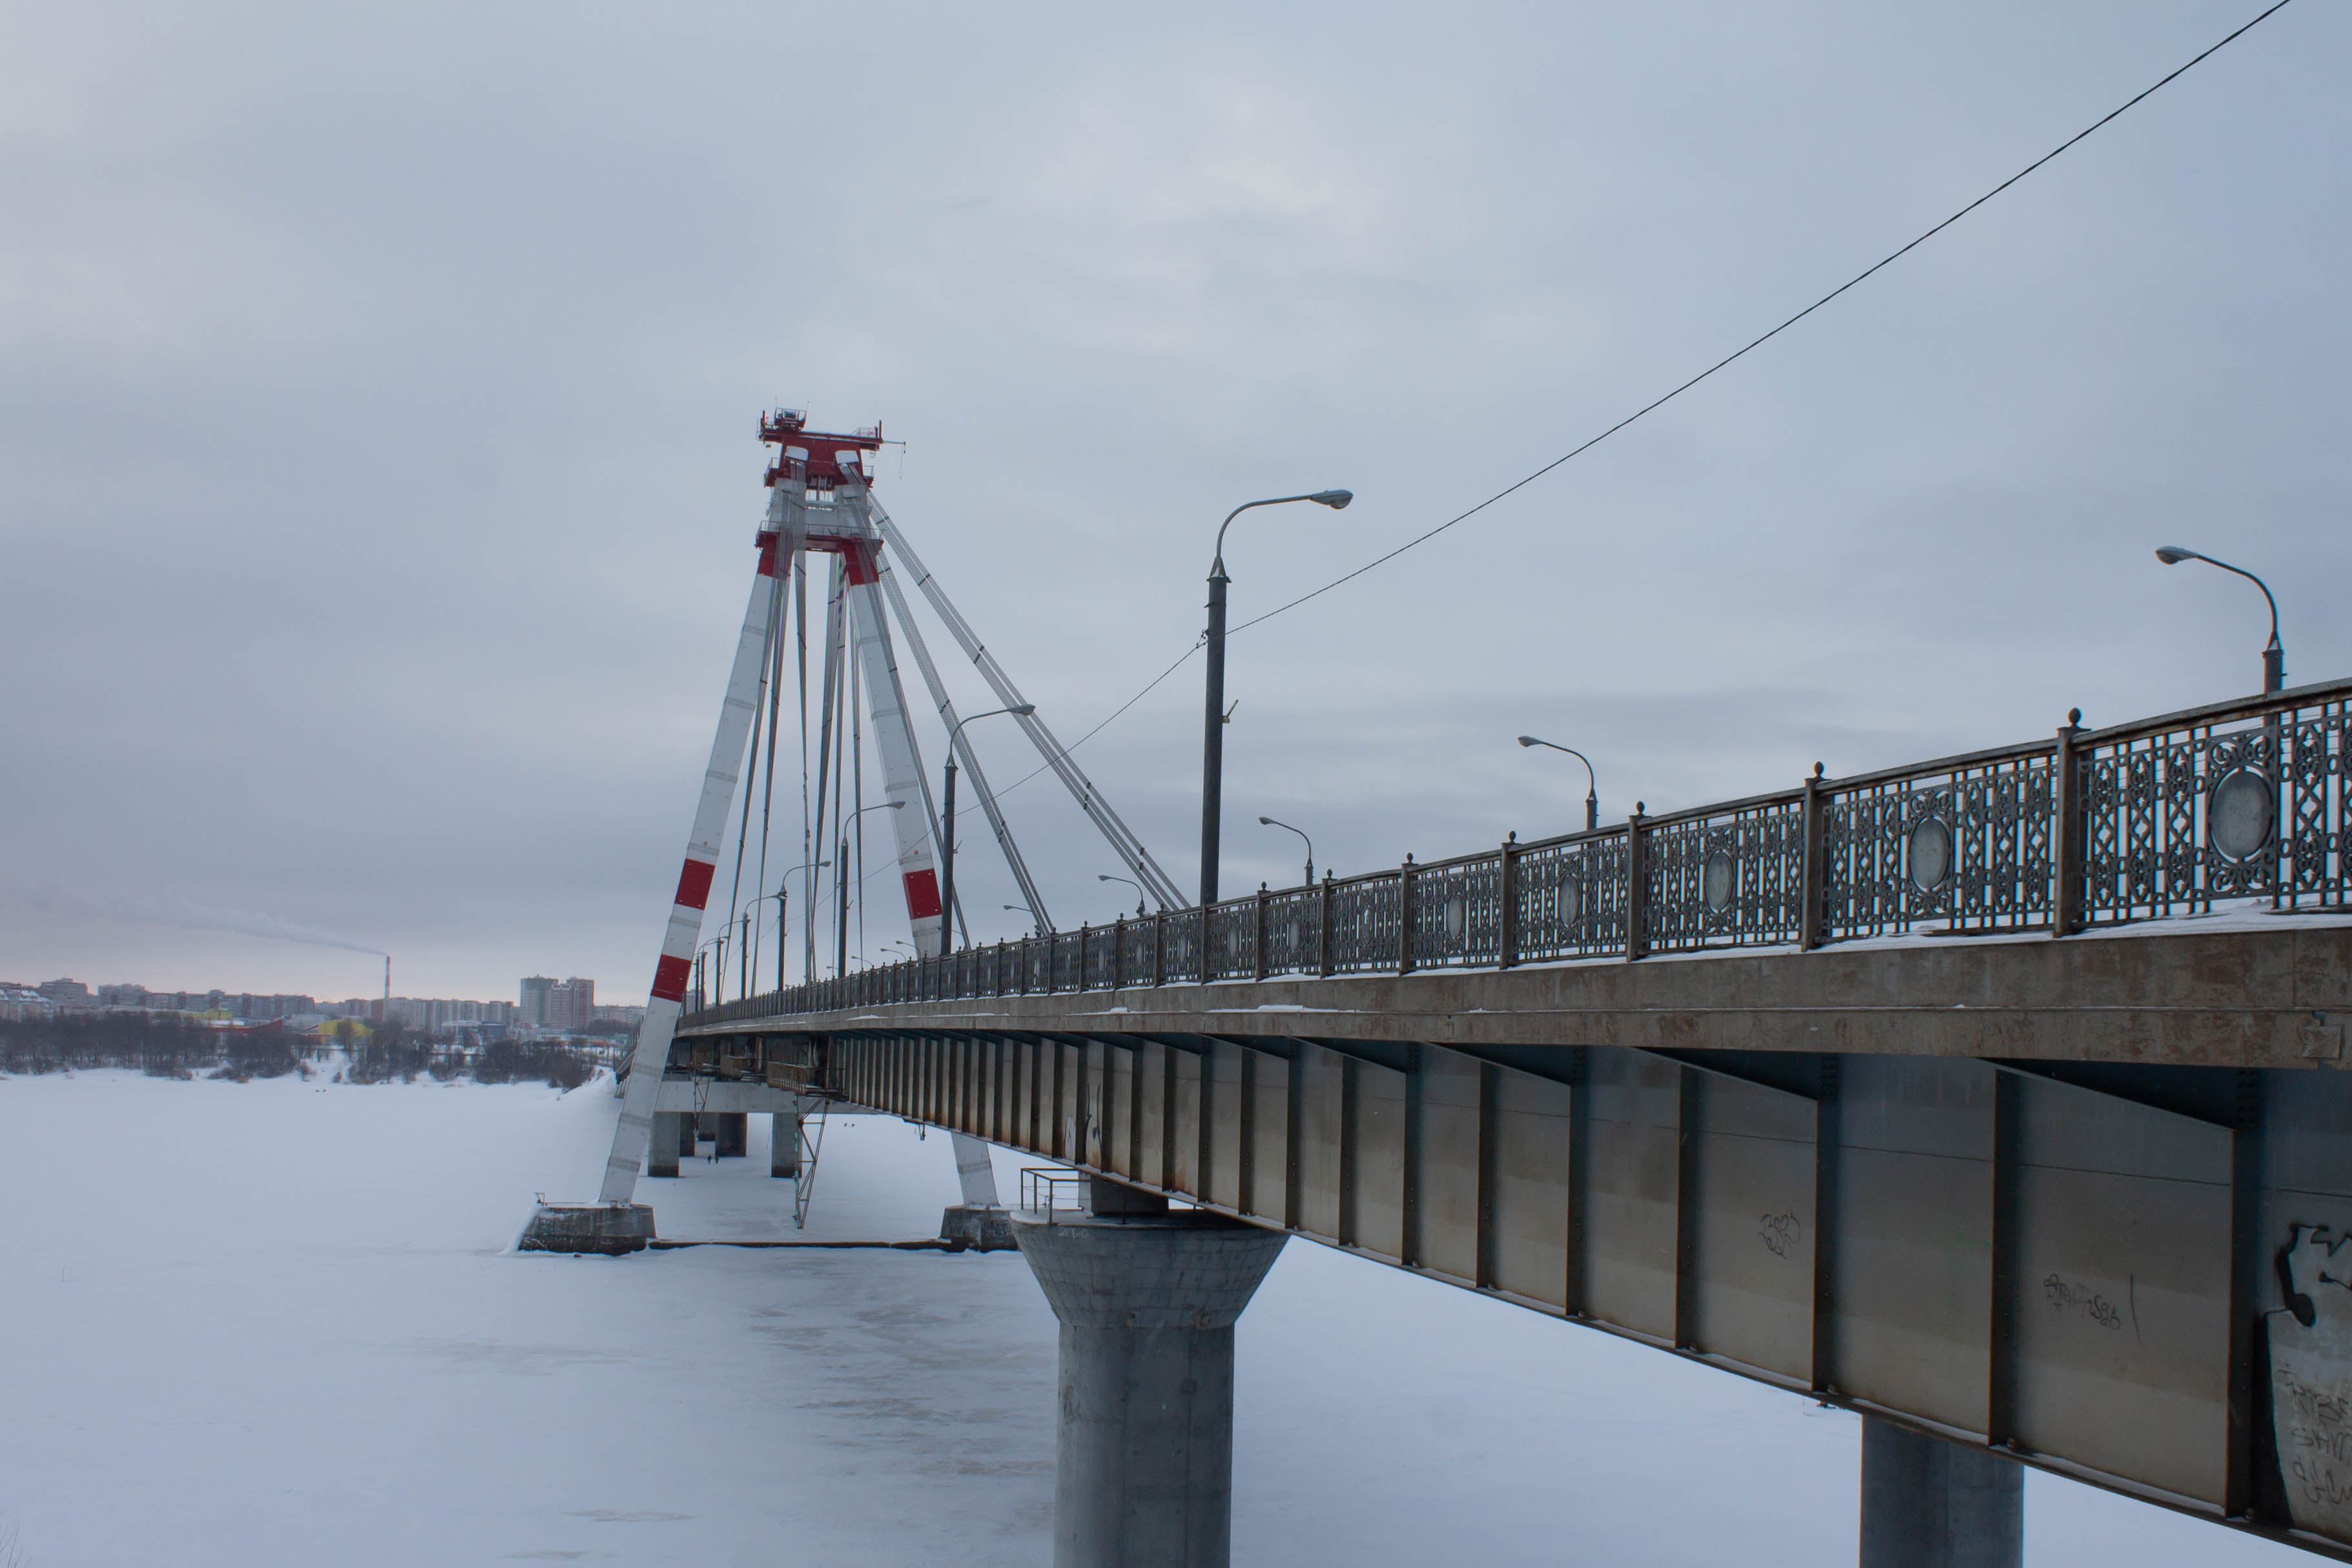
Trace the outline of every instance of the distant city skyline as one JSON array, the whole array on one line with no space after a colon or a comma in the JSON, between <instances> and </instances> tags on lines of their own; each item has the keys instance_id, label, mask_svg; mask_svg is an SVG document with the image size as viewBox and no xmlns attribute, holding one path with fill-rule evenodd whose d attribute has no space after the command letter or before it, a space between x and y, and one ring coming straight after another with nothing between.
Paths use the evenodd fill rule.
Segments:
<instances>
[{"instance_id":1,"label":"distant city skyline","mask_svg":"<svg viewBox=\"0 0 2352 1568\"><path fill-rule=\"evenodd\" d=\"M315 1017L379 1020L388 1016L422 1030L455 1024L519 1025L555 1031L582 1031L600 1023L636 1024L645 1014L642 1005L597 1005L593 980L576 976L563 981L528 975L519 984L519 1000L364 996L325 1001L305 993L264 993L220 988L164 989L118 982L91 984L68 975L39 982L0 978L0 1016L19 1016L25 998L36 996L60 1013L126 1008L164 1012L224 1013L252 1022Z\"/></svg>"}]
</instances>

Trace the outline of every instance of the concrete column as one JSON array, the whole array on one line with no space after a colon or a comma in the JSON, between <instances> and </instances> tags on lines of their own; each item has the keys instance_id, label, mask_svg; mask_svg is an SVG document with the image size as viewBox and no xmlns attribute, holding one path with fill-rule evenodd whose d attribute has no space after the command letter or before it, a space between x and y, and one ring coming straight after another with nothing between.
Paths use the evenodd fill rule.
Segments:
<instances>
[{"instance_id":1,"label":"concrete column","mask_svg":"<svg viewBox=\"0 0 2352 1568\"><path fill-rule=\"evenodd\" d=\"M1224 1568L1230 1560L1234 1325L1286 1239L1284 1235L1198 1210L1124 1215L1019 1212L1012 1230L1060 1321L1055 1568Z\"/></svg>"},{"instance_id":2,"label":"concrete column","mask_svg":"<svg viewBox=\"0 0 2352 1568\"><path fill-rule=\"evenodd\" d=\"M792 1111L778 1111L772 1114L772 1138L771 1175L776 1178L797 1178L800 1174L800 1115L796 1110Z\"/></svg>"},{"instance_id":3,"label":"concrete column","mask_svg":"<svg viewBox=\"0 0 2352 1568\"><path fill-rule=\"evenodd\" d=\"M2022 1466L1984 1449L1966 1447L1865 1415L1863 1438L1859 1568L2022 1568Z\"/></svg>"},{"instance_id":4,"label":"concrete column","mask_svg":"<svg viewBox=\"0 0 2352 1568\"><path fill-rule=\"evenodd\" d=\"M716 1112L712 1118L716 1124L712 1132L717 1145L716 1152L720 1158L745 1157L748 1148L748 1112Z\"/></svg>"},{"instance_id":5,"label":"concrete column","mask_svg":"<svg viewBox=\"0 0 2352 1568\"><path fill-rule=\"evenodd\" d=\"M647 1159L647 1175L655 1177L677 1177L679 1173L679 1121L688 1120L680 1113L656 1111L653 1120L653 1128Z\"/></svg>"},{"instance_id":6,"label":"concrete column","mask_svg":"<svg viewBox=\"0 0 2352 1568\"><path fill-rule=\"evenodd\" d=\"M692 1160L698 1154L698 1116L692 1112L677 1113L677 1152L681 1159Z\"/></svg>"}]
</instances>

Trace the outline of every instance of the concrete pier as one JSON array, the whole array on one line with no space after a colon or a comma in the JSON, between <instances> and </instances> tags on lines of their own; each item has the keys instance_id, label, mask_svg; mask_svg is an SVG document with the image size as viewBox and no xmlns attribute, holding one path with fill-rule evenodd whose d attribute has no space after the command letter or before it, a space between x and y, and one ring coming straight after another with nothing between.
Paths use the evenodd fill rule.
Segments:
<instances>
[{"instance_id":1,"label":"concrete pier","mask_svg":"<svg viewBox=\"0 0 2352 1568\"><path fill-rule=\"evenodd\" d=\"M2022 1568L2022 1467L1989 1451L1956 1444L1871 1417L1864 1418L1859 1568Z\"/></svg>"},{"instance_id":2,"label":"concrete pier","mask_svg":"<svg viewBox=\"0 0 2352 1568\"><path fill-rule=\"evenodd\" d=\"M1127 1213L1018 1211L1013 1234L1060 1321L1055 1566L1058 1568L1223 1568L1229 1563L1234 1324L1286 1239L1284 1235L1198 1210L1170 1212L1145 1194L1117 1187L1099 1206Z\"/></svg>"},{"instance_id":3,"label":"concrete pier","mask_svg":"<svg viewBox=\"0 0 2352 1568\"><path fill-rule=\"evenodd\" d=\"M653 1177L677 1177L679 1173L679 1157L681 1146L680 1122L691 1121L678 1113L656 1111L653 1118L653 1128L648 1148L646 1175Z\"/></svg>"},{"instance_id":4,"label":"concrete pier","mask_svg":"<svg viewBox=\"0 0 2352 1568\"><path fill-rule=\"evenodd\" d=\"M712 1113L715 1125L713 1135L717 1145L716 1152L720 1158L743 1158L748 1152L748 1113L740 1111Z\"/></svg>"},{"instance_id":5,"label":"concrete pier","mask_svg":"<svg viewBox=\"0 0 2352 1568\"><path fill-rule=\"evenodd\" d=\"M774 1178L798 1178L801 1173L801 1119L797 1110L772 1112L771 1176Z\"/></svg>"},{"instance_id":6,"label":"concrete pier","mask_svg":"<svg viewBox=\"0 0 2352 1568\"><path fill-rule=\"evenodd\" d=\"M748 1148L748 1112L703 1110L696 1116L698 1137L711 1141L715 1145L714 1152L719 1158L743 1157Z\"/></svg>"},{"instance_id":7,"label":"concrete pier","mask_svg":"<svg viewBox=\"0 0 2352 1568\"><path fill-rule=\"evenodd\" d=\"M682 1160L690 1160L696 1157L698 1152L698 1117L692 1112L677 1113L677 1152Z\"/></svg>"}]
</instances>

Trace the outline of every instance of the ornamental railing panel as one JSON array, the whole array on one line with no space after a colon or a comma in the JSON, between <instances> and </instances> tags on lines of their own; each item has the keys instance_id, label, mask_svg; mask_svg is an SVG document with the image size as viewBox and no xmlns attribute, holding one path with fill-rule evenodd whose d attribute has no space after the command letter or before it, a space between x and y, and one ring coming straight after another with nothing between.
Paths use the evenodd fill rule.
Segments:
<instances>
[{"instance_id":1,"label":"ornamental railing panel","mask_svg":"<svg viewBox=\"0 0 2352 1568\"><path fill-rule=\"evenodd\" d=\"M1412 967L1494 967L1497 962L1503 932L1501 855L1496 853L1415 868L1410 878Z\"/></svg>"},{"instance_id":2,"label":"ornamental railing panel","mask_svg":"<svg viewBox=\"0 0 2352 1568\"><path fill-rule=\"evenodd\" d=\"M1330 973L1395 972L1399 967L1401 934L1400 872L1387 872L1334 882L1330 915Z\"/></svg>"},{"instance_id":3,"label":"ornamental railing panel","mask_svg":"<svg viewBox=\"0 0 2352 1568\"><path fill-rule=\"evenodd\" d=\"M1315 884L1265 896L1265 947L1267 974L1313 974L1320 973L1322 921L1324 896L1321 887Z\"/></svg>"},{"instance_id":4,"label":"ornamental railing panel","mask_svg":"<svg viewBox=\"0 0 2352 1568\"><path fill-rule=\"evenodd\" d=\"M1647 921L1644 944L1650 952L1794 942L1800 939L1804 828L1801 796L1794 795L1696 814L1675 814L1643 829Z\"/></svg>"},{"instance_id":5,"label":"ornamental railing panel","mask_svg":"<svg viewBox=\"0 0 2352 1568\"><path fill-rule=\"evenodd\" d=\"M1570 838L1532 843L1516 853L1517 962L1527 962L1622 955L1624 950L1626 829L1620 827Z\"/></svg>"},{"instance_id":6,"label":"ornamental railing panel","mask_svg":"<svg viewBox=\"0 0 2352 1568\"><path fill-rule=\"evenodd\" d=\"M2043 927L2052 923L2056 784L2053 746L2046 743L2005 753L1973 757L1855 785L1827 783L1824 833L1827 866L1824 929L1830 940L1931 931L1981 932Z\"/></svg>"}]
</instances>

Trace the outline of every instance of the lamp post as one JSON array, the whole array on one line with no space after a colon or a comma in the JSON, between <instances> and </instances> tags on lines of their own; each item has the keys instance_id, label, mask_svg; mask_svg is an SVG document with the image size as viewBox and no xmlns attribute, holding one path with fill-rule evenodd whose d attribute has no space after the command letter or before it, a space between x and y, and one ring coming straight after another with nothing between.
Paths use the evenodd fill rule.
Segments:
<instances>
[{"instance_id":1,"label":"lamp post","mask_svg":"<svg viewBox=\"0 0 2352 1568\"><path fill-rule=\"evenodd\" d=\"M942 858L942 925L940 956L946 959L953 952L955 927L954 870L956 765L955 748L962 728L977 720L1004 714L1025 717L1034 713L1034 704L1020 704L981 713L961 720L950 729L946 760L941 840Z\"/></svg>"},{"instance_id":2,"label":"lamp post","mask_svg":"<svg viewBox=\"0 0 2352 1568\"><path fill-rule=\"evenodd\" d=\"M836 976L845 975L847 953L847 919L849 890L849 879L845 874L836 878L838 889ZM902 800L881 803L852 812L844 826L845 837L849 824L870 811L880 809L901 809L906 803ZM836 842L836 854L842 853L842 844Z\"/></svg>"},{"instance_id":3,"label":"lamp post","mask_svg":"<svg viewBox=\"0 0 2352 1568\"><path fill-rule=\"evenodd\" d=\"M1580 752L1528 735L1520 735L1517 742L1523 748L1540 746L1565 752L1575 757L1585 765L1588 773L1587 832L1593 831L1598 827L1597 785L1590 761Z\"/></svg>"},{"instance_id":4,"label":"lamp post","mask_svg":"<svg viewBox=\"0 0 2352 1568\"><path fill-rule=\"evenodd\" d=\"M2261 578L2249 572L2196 551L2182 547L2168 545L2157 549L2154 553L2161 563L2169 565L2188 561L2198 561L2246 578L2261 590L2269 607L2271 618L2270 637L2263 654L2264 695L2283 690L2284 682L2284 652L2279 634L2277 605L2271 591Z\"/></svg>"},{"instance_id":5,"label":"lamp post","mask_svg":"<svg viewBox=\"0 0 2352 1568\"><path fill-rule=\"evenodd\" d=\"M709 970L714 967L717 974L708 989L723 996L723 970L726 938L723 934L704 940L697 949L697 978L696 983L698 1011L709 1005L706 990L706 979L710 978ZM707 965L704 954L715 948L719 950L717 957Z\"/></svg>"},{"instance_id":6,"label":"lamp post","mask_svg":"<svg viewBox=\"0 0 2352 1568\"><path fill-rule=\"evenodd\" d=\"M1146 915L1145 893L1140 885L1129 879L1106 874L1098 874L1098 882L1120 882L1134 888L1138 890L1139 900L1137 914L1139 919Z\"/></svg>"},{"instance_id":7,"label":"lamp post","mask_svg":"<svg viewBox=\"0 0 2352 1568\"><path fill-rule=\"evenodd\" d=\"M802 871L814 868L823 868L831 865L830 859L794 866L782 875L776 892L761 899L772 899L779 902L777 963L777 989L780 994L784 989L786 982L786 921L789 878Z\"/></svg>"},{"instance_id":8,"label":"lamp post","mask_svg":"<svg viewBox=\"0 0 2352 1568\"><path fill-rule=\"evenodd\" d=\"M1034 910L1028 906L1017 904L1005 904L1001 907L1005 910L1027 913L1031 915L1033 925L1033 935L1036 928L1036 918Z\"/></svg>"},{"instance_id":9,"label":"lamp post","mask_svg":"<svg viewBox=\"0 0 2352 1568\"><path fill-rule=\"evenodd\" d=\"M1261 825L1281 827L1300 837L1306 845L1306 859L1304 885L1311 886L1314 882L1313 867L1313 856L1311 839L1304 831L1286 823L1263 816L1258 819Z\"/></svg>"},{"instance_id":10,"label":"lamp post","mask_svg":"<svg viewBox=\"0 0 2352 1568\"><path fill-rule=\"evenodd\" d=\"M1351 490L1329 489L1318 492L1255 500L1234 509L1220 525L1209 579L1208 624L1205 633L1206 664L1200 905L1204 909L1216 902L1221 823L1222 733L1224 721L1224 652L1228 578L1222 554L1223 539L1231 523L1243 510L1307 500L1340 510L1353 500Z\"/></svg>"}]
</instances>

